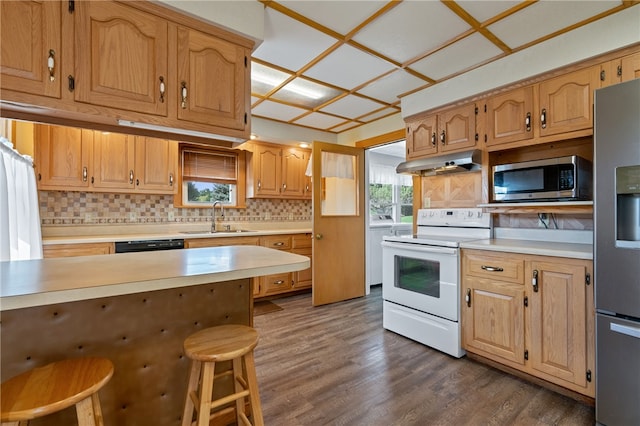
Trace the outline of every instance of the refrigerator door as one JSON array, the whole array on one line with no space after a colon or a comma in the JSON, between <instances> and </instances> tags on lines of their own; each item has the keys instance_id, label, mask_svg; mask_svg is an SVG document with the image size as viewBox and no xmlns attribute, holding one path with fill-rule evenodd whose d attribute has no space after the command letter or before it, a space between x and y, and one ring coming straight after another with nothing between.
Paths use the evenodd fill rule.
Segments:
<instances>
[{"instance_id":1,"label":"refrigerator door","mask_svg":"<svg viewBox=\"0 0 640 426\"><path fill-rule=\"evenodd\" d=\"M596 319L597 353L596 400L596 421L605 425L640 425L640 322L625 320L597 313Z\"/></svg>"},{"instance_id":2,"label":"refrigerator door","mask_svg":"<svg viewBox=\"0 0 640 426\"><path fill-rule=\"evenodd\" d=\"M640 164L640 79L630 81L595 91L594 196L594 256L596 307L597 311L605 311L640 318L640 250L635 241L630 241L635 231L627 229L632 224L640 223L639 210L633 194L635 188L640 194L640 189L629 183L616 188L617 175L633 180L640 175L634 172ZM616 241L618 235L622 235L626 240ZM618 227L626 228L619 233Z\"/></svg>"}]
</instances>

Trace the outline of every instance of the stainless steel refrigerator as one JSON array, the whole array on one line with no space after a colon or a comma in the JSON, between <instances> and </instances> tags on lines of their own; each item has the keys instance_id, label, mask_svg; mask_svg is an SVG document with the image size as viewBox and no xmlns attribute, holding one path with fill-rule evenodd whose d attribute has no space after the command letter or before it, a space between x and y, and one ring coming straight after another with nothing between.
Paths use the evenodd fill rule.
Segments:
<instances>
[{"instance_id":1,"label":"stainless steel refrigerator","mask_svg":"<svg viewBox=\"0 0 640 426\"><path fill-rule=\"evenodd\" d=\"M594 160L594 253L596 322L596 422L610 426L625 425L640 425L640 78L595 91Z\"/></svg>"}]
</instances>

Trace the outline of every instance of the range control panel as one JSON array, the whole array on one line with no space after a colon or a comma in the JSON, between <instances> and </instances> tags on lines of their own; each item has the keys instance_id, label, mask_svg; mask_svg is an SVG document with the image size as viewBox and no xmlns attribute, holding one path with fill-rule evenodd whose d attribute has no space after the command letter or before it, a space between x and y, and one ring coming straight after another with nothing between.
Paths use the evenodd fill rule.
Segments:
<instances>
[{"instance_id":1,"label":"range control panel","mask_svg":"<svg viewBox=\"0 0 640 426\"><path fill-rule=\"evenodd\" d=\"M417 225L426 226L440 226L463 227L474 227L489 228L491 225L491 214L483 212L481 208L455 208L453 209L422 209L418 210Z\"/></svg>"}]
</instances>

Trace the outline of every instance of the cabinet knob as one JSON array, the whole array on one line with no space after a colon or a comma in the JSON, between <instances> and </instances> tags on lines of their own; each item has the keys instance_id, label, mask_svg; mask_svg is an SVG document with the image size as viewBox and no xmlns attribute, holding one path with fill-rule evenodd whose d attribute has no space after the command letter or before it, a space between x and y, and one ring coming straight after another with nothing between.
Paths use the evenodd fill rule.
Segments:
<instances>
[{"instance_id":1,"label":"cabinet knob","mask_svg":"<svg viewBox=\"0 0 640 426\"><path fill-rule=\"evenodd\" d=\"M315 235L315 237L317 240L321 240L323 239L323 235L318 233L318 234Z\"/></svg>"}]
</instances>

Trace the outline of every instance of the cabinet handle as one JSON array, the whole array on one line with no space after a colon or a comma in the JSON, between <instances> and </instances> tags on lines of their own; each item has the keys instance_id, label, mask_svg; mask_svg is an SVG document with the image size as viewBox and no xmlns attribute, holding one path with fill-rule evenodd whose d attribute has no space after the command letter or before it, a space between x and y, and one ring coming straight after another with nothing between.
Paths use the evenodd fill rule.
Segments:
<instances>
[{"instance_id":1,"label":"cabinet handle","mask_svg":"<svg viewBox=\"0 0 640 426\"><path fill-rule=\"evenodd\" d=\"M471 290L469 287L466 292L465 300L468 307L471 307Z\"/></svg>"},{"instance_id":2,"label":"cabinet handle","mask_svg":"<svg viewBox=\"0 0 640 426\"><path fill-rule=\"evenodd\" d=\"M134 171L132 170L130 170L129 177L129 184L133 184L134 176Z\"/></svg>"},{"instance_id":3,"label":"cabinet handle","mask_svg":"<svg viewBox=\"0 0 640 426\"><path fill-rule=\"evenodd\" d=\"M532 282L533 290L534 292L538 292L538 270L533 270Z\"/></svg>"},{"instance_id":4,"label":"cabinet handle","mask_svg":"<svg viewBox=\"0 0 640 426\"><path fill-rule=\"evenodd\" d=\"M284 245L284 242L277 242L272 245L274 246L279 247Z\"/></svg>"},{"instance_id":5,"label":"cabinet handle","mask_svg":"<svg viewBox=\"0 0 640 426\"><path fill-rule=\"evenodd\" d=\"M505 270L501 267L496 267L484 265L482 265L481 268L482 269L489 272L502 272Z\"/></svg>"},{"instance_id":6,"label":"cabinet handle","mask_svg":"<svg viewBox=\"0 0 640 426\"><path fill-rule=\"evenodd\" d=\"M277 285L281 285L284 284L284 280L277 280L276 282L275 280L273 284Z\"/></svg>"},{"instance_id":7,"label":"cabinet handle","mask_svg":"<svg viewBox=\"0 0 640 426\"><path fill-rule=\"evenodd\" d=\"M286 191L287 187L286 183L285 182L282 186L283 191Z\"/></svg>"},{"instance_id":8,"label":"cabinet handle","mask_svg":"<svg viewBox=\"0 0 640 426\"><path fill-rule=\"evenodd\" d=\"M547 114L546 109L542 109L541 118L541 126L544 130L546 127L546 116Z\"/></svg>"},{"instance_id":9,"label":"cabinet handle","mask_svg":"<svg viewBox=\"0 0 640 426\"><path fill-rule=\"evenodd\" d=\"M309 192L309 185L307 185L309 184L305 185L305 189L304 191L305 193Z\"/></svg>"},{"instance_id":10,"label":"cabinet handle","mask_svg":"<svg viewBox=\"0 0 640 426\"><path fill-rule=\"evenodd\" d=\"M186 82L182 81L181 84L181 107L182 109L186 109L187 95L188 93L186 85Z\"/></svg>"},{"instance_id":11,"label":"cabinet handle","mask_svg":"<svg viewBox=\"0 0 640 426\"><path fill-rule=\"evenodd\" d=\"M169 185L172 186L173 186L174 180L173 174L171 172L169 175Z\"/></svg>"},{"instance_id":12,"label":"cabinet handle","mask_svg":"<svg viewBox=\"0 0 640 426\"><path fill-rule=\"evenodd\" d=\"M620 77L622 76L622 67L623 66L619 65L617 67L617 76Z\"/></svg>"},{"instance_id":13,"label":"cabinet handle","mask_svg":"<svg viewBox=\"0 0 640 426\"><path fill-rule=\"evenodd\" d=\"M605 81L606 75L605 70L601 70L600 75L600 79L601 81Z\"/></svg>"},{"instance_id":14,"label":"cabinet handle","mask_svg":"<svg viewBox=\"0 0 640 426\"><path fill-rule=\"evenodd\" d=\"M261 182L258 178L257 185L258 190L261 190Z\"/></svg>"},{"instance_id":15,"label":"cabinet handle","mask_svg":"<svg viewBox=\"0 0 640 426\"><path fill-rule=\"evenodd\" d=\"M83 182L85 182L87 181L88 171L86 165L82 170L82 178Z\"/></svg>"},{"instance_id":16,"label":"cabinet handle","mask_svg":"<svg viewBox=\"0 0 640 426\"><path fill-rule=\"evenodd\" d=\"M434 148L436 145L436 134L437 133L433 132L431 138L431 143Z\"/></svg>"},{"instance_id":17,"label":"cabinet handle","mask_svg":"<svg viewBox=\"0 0 640 426\"><path fill-rule=\"evenodd\" d=\"M445 145L446 135L445 136L445 131L443 130L440 135L440 140L442 145Z\"/></svg>"},{"instance_id":18,"label":"cabinet handle","mask_svg":"<svg viewBox=\"0 0 640 426\"><path fill-rule=\"evenodd\" d=\"M525 123L526 131L529 132L531 131L531 113L529 112L527 112L525 120Z\"/></svg>"},{"instance_id":19,"label":"cabinet handle","mask_svg":"<svg viewBox=\"0 0 640 426\"><path fill-rule=\"evenodd\" d=\"M164 100L165 92L166 88L164 80L164 77L160 76L159 79L159 89L160 97L159 99L161 103L164 103L165 98Z\"/></svg>"},{"instance_id":20,"label":"cabinet handle","mask_svg":"<svg viewBox=\"0 0 640 426\"><path fill-rule=\"evenodd\" d=\"M54 75L55 69L55 51L51 49L50 51L49 49L49 55L47 61L47 65L49 73L49 78L52 83L55 79L55 73Z\"/></svg>"}]
</instances>

